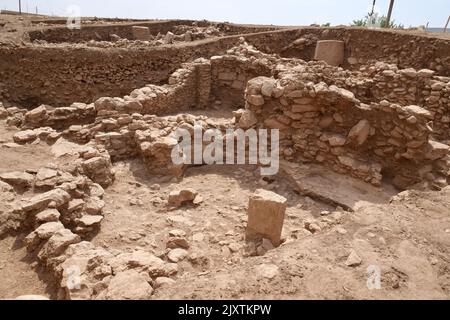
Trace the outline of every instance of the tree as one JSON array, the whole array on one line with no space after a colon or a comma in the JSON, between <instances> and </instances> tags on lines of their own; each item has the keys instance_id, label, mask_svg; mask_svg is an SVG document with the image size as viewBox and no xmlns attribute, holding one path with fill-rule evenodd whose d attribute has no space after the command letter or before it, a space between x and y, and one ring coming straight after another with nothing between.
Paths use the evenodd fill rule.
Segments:
<instances>
[{"instance_id":1,"label":"tree","mask_svg":"<svg viewBox=\"0 0 450 320\"><path fill-rule=\"evenodd\" d=\"M370 26L374 26L382 28L387 28L404 29L404 26L401 24L396 25L395 20L393 20L388 23L388 19L385 15L381 16L373 16L373 17L368 14L364 18L356 20L353 21L351 25L354 26L365 27Z\"/></svg>"}]
</instances>

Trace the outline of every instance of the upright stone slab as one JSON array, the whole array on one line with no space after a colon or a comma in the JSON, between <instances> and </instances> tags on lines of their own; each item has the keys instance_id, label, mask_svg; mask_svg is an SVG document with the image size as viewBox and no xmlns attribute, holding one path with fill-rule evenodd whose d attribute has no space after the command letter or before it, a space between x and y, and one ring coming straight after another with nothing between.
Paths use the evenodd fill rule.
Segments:
<instances>
[{"instance_id":1,"label":"upright stone slab","mask_svg":"<svg viewBox=\"0 0 450 320\"><path fill-rule=\"evenodd\" d=\"M339 66L343 64L344 60L344 42L337 40L323 40L317 42L314 59L320 61L324 61L332 66Z\"/></svg>"},{"instance_id":2,"label":"upright stone slab","mask_svg":"<svg viewBox=\"0 0 450 320\"><path fill-rule=\"evenodd\" d=\"M261 189L258 189L250 196L248 212L248 221L246 233L246 240L253 240L262 238L266 238L270 240L274 246L279 246L281 242L281 235L287 203L287 199L273 192Z\"/></svg>"},{"instance_id":3,"label":"upright stone slab","mask_svg":"<svg viewBox=\"0 0 450 320\"><path fill-rule=\"evenodd\" d=\"M134 26L132 28L132 33L135 40L148 41L149 41L151 36L150 31L148 27Z\"/></svg>"}]
</instances>

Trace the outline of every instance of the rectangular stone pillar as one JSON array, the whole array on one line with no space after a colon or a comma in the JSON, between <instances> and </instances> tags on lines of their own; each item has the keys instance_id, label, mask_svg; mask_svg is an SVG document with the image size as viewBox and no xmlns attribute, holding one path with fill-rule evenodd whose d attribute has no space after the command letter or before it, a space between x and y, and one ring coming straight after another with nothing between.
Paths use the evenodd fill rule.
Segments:
<instances>
[{"instance_id":1,"label":"rectangular stone pillar","mask_svg":"<svg viewBox=\"0 0 450 320\"><path fill-rule=\"evenodd\" d=\"M150 40L151 36L150 31L148 27L134 26L132 28L132 33L135 40L148 41Z\"/></svg>"},{"instance_id":2,"label":"rectangular stone pillar","mask_svg":"<svg viewBox=\"0 0 450 320\"><path fill-rule=\"evenodd\" d=\"M317 42L315 53L314 60L324 61L332 66L339 66L343 64L344 60L344 42L337 40L323 40Z\"/></svg>"},{"instance_id":3,"label":"rectangular stone pillar","mask_svg":"<svg viewBox=\"0 0 450 320\"><path fill-rule=\"evenodd\" d=\"M275 247L281 245L281 236L287 204L287 199L273 192L261 189L258 189L249 197L248 220L246 235L246 240L254 240L264 238L269 239Z\"/></svg>"}]
</instances>

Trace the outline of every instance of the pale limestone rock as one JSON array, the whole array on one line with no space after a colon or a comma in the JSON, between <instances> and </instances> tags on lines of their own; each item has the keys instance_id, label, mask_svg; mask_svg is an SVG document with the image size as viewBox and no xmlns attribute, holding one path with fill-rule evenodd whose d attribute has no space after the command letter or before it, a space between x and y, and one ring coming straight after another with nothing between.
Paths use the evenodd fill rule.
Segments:
<instances>
[{"instance_id":1,"label":"pale limestone rock","mask_svg":"<svg viewBox=\"0 0 450 320\"><path fill-rule=\"evenodd\" d=\"M450 154L450 147L447 145L433 140L429 140L427 150L428 151L425 155L426 159L435 160L442 158L447 155Z\"/></svg>"},{"instance_id":2,"label":"pale limestone rock","mask_svg":"<svg viewBox=\"0 0 450 320\"><path fill-rule=\"evenodd\" d=\"M239 127L243 129L248 129L255 125L258 121L256 116L255 113L249 110L245 110L241 115L239 122Z\"/></svg>"},{"instance_id":3,"label":"pale limestone rock","mask_svg":"<svg viewBox=\"0 0 450 320\"><path fill-rule=\"evenodd\" d=\"M276 276L280 274L280 271L278 266L273 264L260 264L254 268L255 270L256 275L261 278L272 279L276 277Z\"/></svg>"},{"instance_id":4,"label":"pale limestone rock","mask_svg":"<svg viewBox=\"0 0 450 320\"><path fill-rule=\"evenodd\" d=\"M158 269L162 269L164 265L164 261L152 254L148 252L141 250L137 250L127 256L127 262L129 267L134 268L143 268L152 272L150 273L155 273Z\"/></svg>"},{"instance_id":5,"label":"pale limestone rock","mask_svg":"<svg viewBox=\"0 0 450 320\"><path fill-rule=\"evenodd\" d=\"M172 44L174 40L175 36L172 32L168 31L164 38L164 43L167 44Z\"/></svg>"},{"instance_id":6,"label":"pale limestone rock","mask_svg":"<svg viewBox=\"0 0 450 320\"><path fill-rule=\"evenodd\" d=\"M41 106L29 111L25 114L25 121L33 123L45 119L47 113L47 109L45 105L41 105Z\"/></svg>"},{"instance_id":7,"label":"pale limestone rock","mask_svg":"<svg viewBox=\"0 0 450 320\"><path fill-rule=\"evenodd\" d=\"M247 101L251 104L256 106L260 106L264 105L265 101L263 97L264 96L258 95L248 95L246 98Z\"/></svg>"},{"instance_id":8,"label":"pale limestone rock","mask_svg":"<svg viewBox=\"0 0 450 320\"><path fill-rule=\"evenodd\" d=\"M84 215L84 216L77 220L77 222L80 226L85 227L93 227L99 225L104 218L103 216L97 215Z\"/></svg>"},{"instance_id":9,"label":"pale limestone rock","mask_svg":"<svg viewBox=\"0 0 450 320\"><path fill-rule=\"evenodd\" d=\"M51 179L57 176L58 174L59 173L55 170L48 168L43 168L39 169L36 175L36 179L37 181L41 181Z\"/></svg>"},{"instance_id":10,"label":"pale limestone rock","mask_svg":"<svg viewBox=\"0 0 450 320\"><path fill-rule=\"evenodd\" d=\"M403 108L413 115L418 118L425 118L432 119L432 115L431 112L425 109L415 105L408 105L410 106L406 106Z\"/></svg>"},{"instance_id":11,"label":"pale limestone rock","mask_svg":"<svg viewBox=\"0 0 450 320\"><path fill-rule=\"evenodd\" d=\"M67 192L63 190L58 188L42 194L37 195L30 199L26 201L22 206L23 211L40 210L47 208L48 204L52 202L54 203L55 207L59 207L69 202L71 196Z\"/></svg>"},{"instance_id":12,"label":"pale limestone rock","mask_svg":"<svg viewBox=\"0 0 450 320\"><path fill-rule=\"evenodd\" d=\"M97 197L90 197L86 199L86 201L84 209L88 215L96 215L101 214L102 211L105 206L105 202L99 198Z\"/></svg>"},{"instance_id":13,"label":"pale limestone rock","mask_svg":"<svg viewBox=\"0 0 450 320\"><path fill-rule=\"evenodd\" d=\"M41 259L46 259L58 256L62 254L69 245L77 243L81 241L80 237L67 229L63 229L56 232L45 244L37 256Z\"/></svg>"},{"instance_id":14,"label":"pale limestone rock","mask_svg":"<svg viewBox=\"0 0 450 320\"><path fill-rule=\"evenodd\" d=\"M411 78L415 78L417 75L417 71L415 69L411 68L409 68L405 69L399 70L399 73Z\"/></svg>"},{"instance_id":15,"label":"pale limestone rock","mask_svg":"<svg viewBox=\"0 0 450 320\"><path fill-rule=\"evenodd\" d=\"M15 186L25 188L29 188L33 185L35 177L32 175L28 173L24 172L20 172L14 171L16 172L12 172L0 173L0 180L1 180L13 186Z\"/></svg>"},{"instance_id":16,"label":"pale limestone rock","mask_svg":"<svg viewBox=\"0 0 450 320\"><path fill-rule=\"evenodd\" d=\"M367 139L370 133L371 126L370 125L369 121L365 119L363 119L358 122L350 131L348 135L348 140L354 142L358 145L362 145Z\"/></svg>"},{"instance_id":17,"label":"pale limestone rock","mask_svg":"<svg viewBox=\"0 0 450 320\"><path fill-rule=\"evenodd\" d=\"M171 279L172 278L163 277L159 277L155 279L154 284L154 288L156 289L165 286L169 286L175 284L175 280Z\"/></svg>"},{"instance_id":18,"label":"pale limestone rock","mask_svg":"<svg viewBox=\"0 0 450 320\"><path fill-rule=\"evenodd\" d=\"M261 90L262 95L263 95L267 97L271 97L275 88L276 82L274 79L268 79L264 81L262 85Z\"/></svg>"},{"instance_id":19,"label":"pale limestone rock","mask_svg":"<svg viewBox=\"0 0 450 320\"><path fill-rule=\"evenodd\" d=\"M50 222L54 222L59 221L60 215L59 211L55 209L48 209L41 212L36 215L36 221L40 223Z\"/></svg>"},{"instance_id":20,"label":"pale limestone rock","mask_svg":"<svg viewBox=\"0 0 450 320\"><path fill-rule=\"evenodd\" d=\"M189 248L189 244L187 240L183 237L170 237L167 242L166 245L166 247L171 249L180 248L187 249Z\"/></svg>"},{"instance_id":21,"label":"pale limestone rock","mask_svg":"<svg viewBox=\"0 0 450 320\"><path fill-rule=\"evenodd\" d=\"M321 227L320 226L316 221L312 220L306 220L304 223L304 225L305 229L306 229L312 233L316 233L321 231Z\"/></svg>"},{"instance_id":22,"label":"pale limestone rock","mask_svg":"<svg viewBox=\"0 0 450 320\"><path fill-rule=\"evenodd\" d=\"M417 73L419 77L427 78L432 77L435 73L435 71L427 69L422 69L417 72Z\"/></svg>"},{"instance_id":23,"label":"pale limestone rock","mask_svg":"<svg viewBox=\"0 0 450 320\"><path fill-rule=\"evenodd\" d=\"M36 229L33 233L35 233L39 238L43 240L51 238L56 232L64 229L65 228L63 224L61 222L57 221L58 222L50 222L43 224Z\"/></svg>"},{"instance_id":24,"label":"pale limestone rock","mask_svg":"<svg viewBox=\"0 0 450 320\"><path fill-rule=\"evenodd\" d=\"M81 210L83 207L85 203L82 199L74 199L70 201L68 205L67 211L70 213Z\"/></svg>"},{"instance_id":25,"label":"pale limestone rock","mask_svg":"<svg viewBox=\"0 0 450 320\"><path fill-rule=\"evenodd\" d=\"M51 188L55 186L57 182L58 172L55 170L47 168L42 168L40 169L39 169L36 175L36 184L35 182L36 187L42 187Z\"/></svg>"}]
</instances>

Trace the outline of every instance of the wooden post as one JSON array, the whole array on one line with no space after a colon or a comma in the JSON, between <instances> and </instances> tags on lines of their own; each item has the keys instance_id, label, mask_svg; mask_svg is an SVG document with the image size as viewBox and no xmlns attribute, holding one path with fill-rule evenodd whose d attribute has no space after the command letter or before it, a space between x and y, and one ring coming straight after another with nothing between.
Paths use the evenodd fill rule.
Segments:
<instances>
[{"instance_id":1,"label":"wooden post","mask_svg":"<svg viewBox=\"0 0 450 320\"><path fill-rule=\"evenodd\" d=\"M370 13L369 14L370 17L372 17L374 13L376 2L376 0L373 0L372 8Z\"/></svg>"},{"instance_id":2,"label":"wooden post","mask_svg":"<svg viewBox=\"0 0 450 320\"><path fill-rule=\"evenodd\" d=\"M21 7L21 0L19 0L19 14L21 15L22 12Z\"/></svg>"},{"instance_id":3,"label":"wooden post","mask_svg":"<svg viewBox=\"0 0 450 320\"><path fill-rule=\"evenodd\" d=\"M390 0L390 3L388 12L386 22L386 27L389 28L392 14L394 4L395 0Z\"/></svg>"},{"instance_id":4,"label":"wooden post","mask_svg":"<svg viewBox=\"0 0 450 320\"><path fill-rule=\"evenodd\" d=\"M445 25L443 32L445 33L447 30L448 24L449 26L450 18L450 14L448 18L448 19Z\"/></svg>"}]
</instances>

